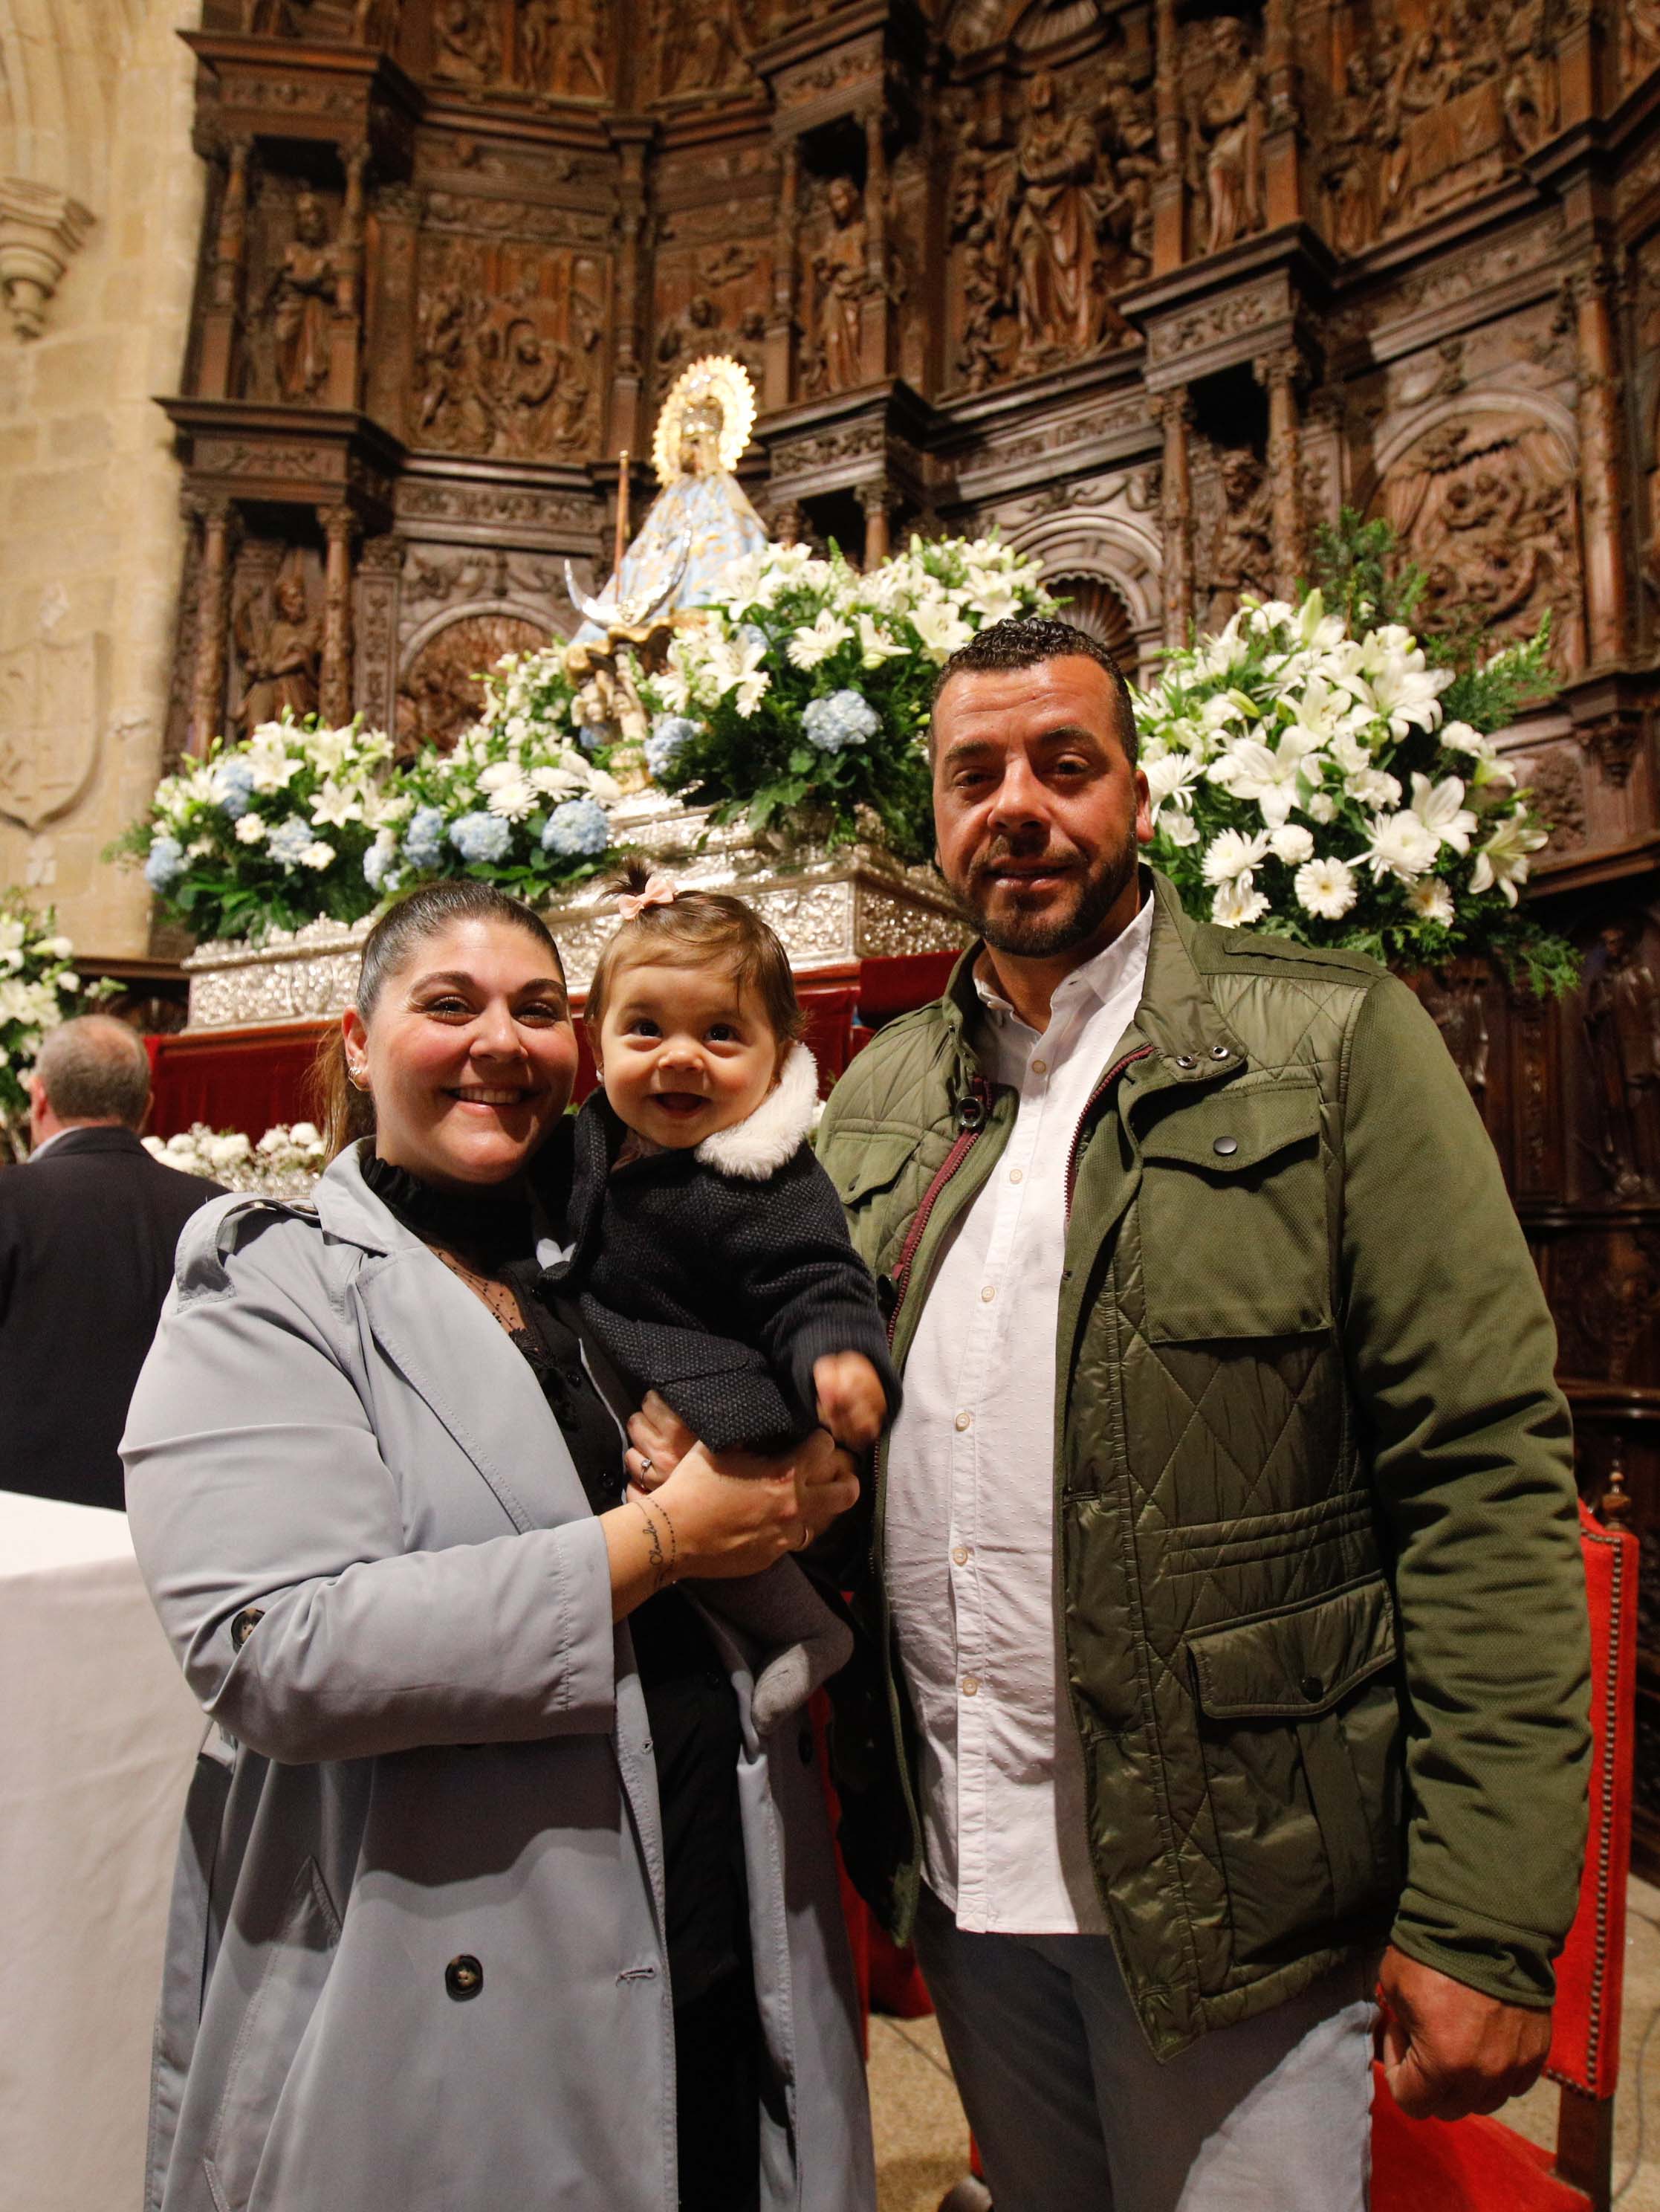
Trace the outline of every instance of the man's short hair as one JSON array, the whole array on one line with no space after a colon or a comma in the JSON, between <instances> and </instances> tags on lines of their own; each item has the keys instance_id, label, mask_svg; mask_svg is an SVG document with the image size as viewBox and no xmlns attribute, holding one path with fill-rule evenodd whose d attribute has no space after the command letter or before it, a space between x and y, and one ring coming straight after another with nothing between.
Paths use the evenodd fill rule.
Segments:
<instances>
[{"instance_id":1,"label":"man's short hair","mask_svg":"<svg viewBox=\"0 0 1660 2212\"><path fill-rule=\"evenodd\" d=\"M45 1036L34 1065L53 1114L63 1122L118 1121L135 1131L142 1125L148 1102L150 1087L148 1056L142 1038L130 1026L111 1016L94 1014L72 1019Z\"/></svg>"},{"instance_id":2,"label":"man's short hair","mask_svg":"<svg viewBox=\"0 0 1660 2212\"><path fill-rule=\"evenodd\" d=\"M1128 682L1112 653L1094 637L1062 619L1033 616L1006 618L985 627L944 662L936 679L930 707L935 709L948 684L957 675L973 672L1026 669L1061 658L1084 657L1102 668L1110 678L1118 707L1118 733L1132 765L1137 757L1138 738Z\"/></svg>"}]
</instances>

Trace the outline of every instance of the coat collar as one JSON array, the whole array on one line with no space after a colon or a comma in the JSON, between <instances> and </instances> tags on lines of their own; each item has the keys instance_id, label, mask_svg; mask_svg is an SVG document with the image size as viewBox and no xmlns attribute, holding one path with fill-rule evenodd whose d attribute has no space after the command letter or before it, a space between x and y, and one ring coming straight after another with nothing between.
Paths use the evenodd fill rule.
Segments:
<instances>
[{"instance_id":1,"label":"coat collar","mask_svg":"<svg viewBox=\"0 0 1660 2212\"><path fill-rule=\"evenodd\" d=\"M118 1153L151 1158L137 1134L122 1124L72 1124L60 1130L32 1156L58 1159L77 1154Z\"/></svg>"},{"instance_id":2,"label":"coat collar","mask_svg":"<svg viewBox=\"0 0 1660 2212\"><path fill-rule=\"evenodd\" d=\"M716 1133L694 1148L699 1163L731 1177L760 1182L767 1179L793 1157L811 1133L816 1117L818 1073L814 1055L804 1043L797 1042L791 1050L777 1085L749 1116L731 1127Z\"/></svg>"}]
</instances>

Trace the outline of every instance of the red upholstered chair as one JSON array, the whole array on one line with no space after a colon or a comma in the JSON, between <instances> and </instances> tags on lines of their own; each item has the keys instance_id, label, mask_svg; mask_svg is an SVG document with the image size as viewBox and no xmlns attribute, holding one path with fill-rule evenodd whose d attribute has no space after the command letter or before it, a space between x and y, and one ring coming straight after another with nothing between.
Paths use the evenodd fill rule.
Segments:
<instances>
[{"instance_id":1,"label":"red upholstered chair","mask_svg":"<svg viewBox=\"0 0 1660 2212\"><path fill-rule=\"evenodd\" d=\"M1581 1505L1581 1531L1591 1621L1593 1753L1590 1834L1578 1911L1558 1970L1558 1998L1547 2075L1561 2087L1555 2154L1531 2144L1496 2116L1447 2123L1407 2120L1374 2069L1372 2212L1607 2212L1610 2203L1614 2100L1618 2075L1632 1797L1638 1543L1633 1535L1597 1521Z\"/></svg>"}]
</instances>

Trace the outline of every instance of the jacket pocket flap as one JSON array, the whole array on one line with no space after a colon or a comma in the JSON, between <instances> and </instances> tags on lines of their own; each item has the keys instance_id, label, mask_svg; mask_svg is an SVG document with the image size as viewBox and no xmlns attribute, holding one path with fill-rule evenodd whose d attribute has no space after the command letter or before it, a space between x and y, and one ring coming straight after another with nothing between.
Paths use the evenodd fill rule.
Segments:
<instances>
[{"instance_id":1,"label":"jacket pocket flap","mask_svg":"<svg viewBox=\"0 0 1660 2212\"><path fill-rule=\"evenodd\" d=\"M1252 1090L1233 1088L1180 1104L1142 1136L1142 1159L1167 1161L1221 1175L1233 1175L1257 1166L1292 1146L1315 1143L1320 1130L1320 1097L1315 1083L1278 1083Z\"/></svg>"},{"instance_id":2,"label":"jacket pocket flap","mask_svg":"<svg viewBox=\"0 0 1660 2212\"><path fill-rule=\"evenodd\" d=\"M1397 1653L1393 1604L1388 1583L1379 1577L1292 1611L1189 1635L1186 1641L1199 1705L1211 1718L1312 1718L1337 1705L1369 1677L1390 1665Z\"/></svg>"},{"instance_id":3,"label":"jacket pocket flap","mask_svg":"<svg viewBox=\"0 0 1660 2212\"><path fill-rule=\"evenodd\" d=\"M917 1140L908 1134L870 1135L847 1133L834 1139L822 1162L844 1205L851 1205L894 1182L914 1154Z\"/></svg>"}]
</instances>

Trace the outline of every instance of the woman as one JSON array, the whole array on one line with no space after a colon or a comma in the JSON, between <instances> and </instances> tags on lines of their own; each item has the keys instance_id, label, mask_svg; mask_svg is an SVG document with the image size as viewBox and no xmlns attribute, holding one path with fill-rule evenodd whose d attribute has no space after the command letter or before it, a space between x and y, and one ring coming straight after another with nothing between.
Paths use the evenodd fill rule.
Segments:
<instances>
[{"instance_id":1,"label":"woman","mask_svg":"<svg viewBox=\"0 0 1660 2212\"><path fill-rule=\"evenodd\" d=\"M207 1207L180 1244L176 1288L135 1397L124 1448L133 1538L152 1595L193 1688L214 1721L186 1810L157 2042L148 2204L161 2212L495 2212L867 2209L875 2195L852 1994L809 1736L792 1723L762 1744L748 1717L749 1671L730 1638L669 1582L753 1574L846 1509L857 1486L823 1437L767 1480L734 1480L696 1449L650 1496L622 1497L622 1438L566 1319L536 1296L537 1253L557 1247L563 1115L578 1060L556 949L536 916L491 889L466 882L418 890L376 925L336 1051L372 1133L340 1152L308 1209L242 1198Z\"/></svg>"}]
</instances>

